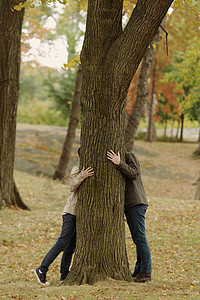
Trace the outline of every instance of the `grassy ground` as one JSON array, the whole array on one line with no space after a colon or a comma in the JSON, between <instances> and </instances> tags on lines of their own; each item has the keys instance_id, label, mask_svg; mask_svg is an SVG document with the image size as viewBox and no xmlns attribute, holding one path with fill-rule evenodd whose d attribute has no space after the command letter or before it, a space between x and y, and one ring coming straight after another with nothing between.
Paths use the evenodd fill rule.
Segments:
<instances>
[{"instance_id":1,"label":"grassy ground","mask_svg":"<svg viewBox=\"0 0 200 300\"><path fill-rule=\"evenodd\" d=\"M50 287L40 287L37 283L32 270L39 265L43 257L57 239L61 225L61 213L65 200L66 189L64 185L54 183L48 179L36 177L17 172L16 177L21 187L21 194L31 208L30 212L18 210L7 210L0 211L1 238L0 249L1 256L0 271L0 299L7 299L100 299L196 299L200 299L199 248L199 233L200 224L199 220L200 208L199 202L192 200L175 200L159 198L152 198L147 212L146 223L147 233L152 255L153 270L152 283L141 284L121 282L111 280L107 282L100 282L92 286L59 286L59 269L60 257L55 260L48 273L48 278L51 283ZM129 261L131 270L133 270L135 259L135 248L133 244L127 226L126 229L126 238Z\"/></svg>"},{"instance_id":2,"label":"grassy ground","mask_svg":"<svg viewBox=\"0 0 200 300\"><path fill-rule=\"evenodd\" d=\"M162 143L164 142L147 143L143 141L136 141L135 145L138 147L137 154L141 162L142 176L146 192L149 198L153 197L177 199L194 199L196 187L195 183L198 177L200 170L200 160L192 156L192 154L197 147L197 143ZM145 151L143 154L143 148Z\"/></svg>"},{"instance_id":3,"label":"grassy ground","mask_svg":"<svg viewBox=\"0 0 200 300\"><path fill-rule=\"evenodd\" d=\"M29 205L31 211L12 210L8 209L0 211L0 224L1 228L0 245L0 299L15 299L19 300L28 299L53 299L57 300L74 299L175 299L200 299L200 258L199 254L200 245L199 241L200 229L200 202L193 200L195 188L192 184L195 180L199 171L199 160L193 159L191 153L196 148L196 144L186 144L154 143L150 144L140 141L136 141L137 149L143 172L143 179L149 200L149 206L146 217L146 228L152 256L153 271L151 283L141 284L110 280L105 282L99 282L92 286L87 285L79 286L59 286L59 271L60 257L55 260L48 273L48 280L52 283L50 287L40 287L37 283L32 270L38 266L46 253L55 242L59 234L61 226L61 213L66 200L67 187L44 177L38 177L18 171L14 175L24 201ZM126 239L128 256L131 270L133 270L135 262L135 248L126 225Z\"/></svg>"}]
</instances>

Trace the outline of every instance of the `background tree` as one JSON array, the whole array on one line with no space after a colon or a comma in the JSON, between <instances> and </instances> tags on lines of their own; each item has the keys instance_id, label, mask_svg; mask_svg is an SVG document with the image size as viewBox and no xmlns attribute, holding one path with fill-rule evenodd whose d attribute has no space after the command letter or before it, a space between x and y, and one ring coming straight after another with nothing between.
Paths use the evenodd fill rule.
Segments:
<instances>
[{"instance_id":1,"label":"background tree","mask_svg":"<svg viewBox=\"0 0 200 300\"><path fill-rule=\"evenodd\" d=\"M34 67L31 62L26 62L28 63L22 63L21 65L20 80L19 103L27 105L30 101L37 101L37 99L40 99L41 101L45 101L47 97L47 92L44 86L43 82L44 78L47 74L48 70L46 68L42 68L41 66Z\"/></svg>"},{"instance_id":2,"label":"background tree","mask_svg":"<svg viewBox=\"0 0 200 300\"><path fill-rule=\"evenodd\" d=\"M166 56L166 52L165 33L159 45L157 56L156 85L154 89L159 107L160 95L166 99L166 105L161 99L161 105L164 113L170 111L170 116L171 122L173 125L174 120L178 120L177 135L179 128L179 124L181 119L181 111L179 108L181 97L185 93L180 89L174 90L176 83L163 83L163 79L164 73L170 71L170 65L174 60L175 51L179 50L184 51L193 38L199 36L199 5L198 1L176 1L172 7L173 9L167 18L165 28L168 33L168 43L169 47L168 56ZM139 116L140 108L142 106L135 104L136 92L138 93L136 86L137 79L139 84L138 76L134 76L129 89L127 100L127 110L130 116L132 112L135 119L134 123L129 116L129 131L127 126L126 131L126 144L129 148L127 140L131 140L131 134L135 134L133 127L131 128L131 123L136 125L137 116ZM160 112L158 117L155 113L154 115L154 119L160 122L162 119ZM174 106L174 114L169 108ZM134 104L134 110L131 108ZM142 76L140 75L142 83ZM159 109L155 108L158 112ZM168 114L167 118L169 118Z\"/></svg>"},{"instance_id":3,"label":"background tree","mask_svg":"<svg viewBox=\"0 0 200 300\"><path fill-rule=\"evenodd\" d=\"M84 33L82 26L85 22L85 18L83 14L83 11L78 9L76 2L66 1L67 2L63 9L62 13L60 13L54 35L52 36L53 40L59 37L65 36L67 40L67 45L68 59L66 56L66 62L69 61L66 68L62 68L64 70L59 70L59 72L49 72L48 80L45 80L45 84L49 90L49 96L53 99L55 104L54 106L56 110L60 110L65 118L69 117L72 106L72 102L74 93L76 79L78 67L78 64L73 58L78 55L79 44L81 43L81 39Z\"/></svg>"},{"instance_id":4,"label":"background tree","mask_svg":"<svg viewBox=\"0 0 200 300\"><path fill-rule=\"evenodd\" d=\"M80 100L82 81L82 69L80 64L77 73L76 84L74 94L71 111L69 124L68 128L67 133L63 147L62 153L61 154L58 165L54 174L53 179L58 179L62 180L65 176L73 144L75 138L76 128L79 120L80 108Z\"/></svg>"},{"instance_id":5,"label":"background tree","mask_svg":"<svg viewBox=\"0 0 200 300\"><path fill-rule=\"evenodd\" d=\"M124 210L124 178L115 167L110 164L106 157L107 150L120 151L123 160L124 158L125 102L130 82L146 50L156 33L160 24L172 2L171 0L159 1L139 0L133 11L126 27L122 31L122 11L123 1L116 0L111 2L107 0L88 0L88 8L85 38L81 55L83 78L81 94L81 110L82 114L81 129L81 157L80 166L93 166L96 175L80 186L77 220L77 245L72 268L67 278L67 283L93 283L98 280L108 277L119 279L131 280L131 275L128 266L125 243L123 214Z\"/></svg>"},{"instance_id":6,"label":"background tree","mask_svg":"<svg viewBox=\"0 0 200 300\"><path fill-rule=\"evenodd\" d=\"M82 80L82 69L80 64L77 72L76 72L78 64L73 59L76 53L76 48L84 32L80 29L80 25L83 24L85 18L82 15L81 11L78 10L76 3L73 4L65 8L64 13L60 21L61 24L58 28L58 33L60 29L62 33L65 27L65 33L68 39L68 55L69 60L68 67L65 72L67 75L65 86L69 86L69 81L71 77L76 78L75 88L69 87L68 88L72 93L74 90L74 95L69 98L68 101L71 105L70 119L69 122L67 133L63 147L62 151L53 179L64 179L70 157L71 152L79 119L80 111L80 99ZM66 16L68 17L66 22ZM58 88L58 94L60 91ZM65 101L68 99L64 99Z\"/></svg>"},{"instance_id":7,"label":"background tree","mask_svg":"<svg viewBox=\"0 0 200 300\"><path fill-rule=\"evenodd\" d=\"M191 120L197 120L200 126L199 108L200 106L200 63L200 41L196 39L191 41L191 43L184 52L182 51L176 52L176 58L175 62L171 64L170 72L165 73L165 81L170 82L176 82L177 88L181 88L184 92L184 97L182 98L181 107L182 113L187 114ZM195 152L195 154L200 155L200 144L198 148Z\"/></svg>"},{"instance_id":8,"label":"background tree","mask_svg":"<svg viewBox=\"0 0 200 300\"><path fill-rule=\"evenodd\" d=\"M19 86L20 60L20 45L21 33L24 10L19 11L12 11L13 5L17 4L17 1L10 1L2 0L0 3L0 74L0 208L3 206L16 206L25 209L29 209L23 202L18 191L13 177L14 161L15 147L16 125L17 106L18 102Z\"/></svg>"},{"instance_id":9,"label":"background tree","mask_svg":"<svg viewBox=\"0 0 200 300\"><path fill-rule=\"evenodd\" d=\"M178 127L179 129L180 118L178 108L178 102L176 101L177 93L172 91L172 85L170 86L169 84L165 84L166 86L166 93L162 94L163 93L159 94L159 101L157 107L156 106L155 120L158 121L164 125L164 137L166 137L167 133L166 135L168 121L172 120L173 121L177 120L178 122ZM173 93L175 96L175 101L172 101L173 97ZM162 90L164 91L164 87ZM177 137L178 139L178 135L177 133Z\"/></svg>"},{"instance_id":10,"label":"background tree","mask_svg":"<svg viewBox=\"0 0 200 300\"><path fill-rule=\"evenodd\" d=\"M162 31L164 30L160 27L153 40L152 44L147 50L142 61L138 80L136 101L133 108L132 113L129 118L128 121L125 132L125 144L127 151L131 151L132 150L137 131L141 118L144 113L145 108L145 104L147 104L148 86L148 81L152 64L155 57L156 51L155 47L159 42L162 36ZM163 26L164 26L165 20L163 20L162 25Z\"/></svg>"},{"instance_id":11,"label":"background tree","mask_svg":"<svg viewBox=\"0 0 200 300\"><path fill-rule=\"evenodd\" d=\"M156 66L157 60L155 55L153 66L151 82L151 88L150 99L148 115L148 121L147 132L145 140L148 142L151 142L156 140L156 131L155 124L153 118L153 116L155 108L155 104L156 96L155 92L156 78Z\"/></svg>"},{"instance_id":12,"label":"background tree","mask_svg":"<svg viewBox=\"0 0 200 300\"><path fill-rule=\"evenodd\" d=\"M198 8L199 3L196 1L190 0L192 1L184 1L183 5L177 5L175 1L174 8L172 12L167 20L165 27L169 34L168 36L169 52L168 57L164 56L165 50L164 43L160 43L158 51L157 62L158 66L157 71L156 91L158 106L161 99L161 104L164 113L168 114L167 118L171 120L170 124L173 124L174 119L178 121L177 136L178 138L178 129L180 132L180 140L182 140L183 134L184 119L184 115L189 116L189 114L184 114L182 108L185 101L186 94L185 93L183 87L177 83L175 79L172 83L172 81L163 82L163 78L169 73L172 74L174 69L173 66L174 63L180 61L180 53L184 55L186 50L195 38L199 39L200 35L199 26L199 12L198 14L199 6ZM158 108L157 110L159 115L159 118L155 114L155 118L160 120L161 116ZM162 100L163 96L166 100L165 105ZM181 124L181 128L179 130L179 124ZM187 69L186 65L184 69Z\"/></svg>"}]
</instances>

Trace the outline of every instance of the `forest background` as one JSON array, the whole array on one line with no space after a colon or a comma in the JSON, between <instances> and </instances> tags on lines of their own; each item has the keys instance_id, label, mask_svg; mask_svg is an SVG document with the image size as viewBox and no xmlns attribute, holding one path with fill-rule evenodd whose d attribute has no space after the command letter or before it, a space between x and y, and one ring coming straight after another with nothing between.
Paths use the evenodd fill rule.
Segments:
<instances>
[{"instance_id":1,"label":"forest background","mask_svg":"<svg viewBox=\"0 0 200 300\"><path fill-rule=\"evenodd\" d=\"M60 126L68 125L73 96L78 65L77 58L81 50L84 34L86 15L86 7L80 9L75 2L65 6L53 4L49 7L35 7L26 11L23 28L22 45L21 83L19 100L18 123L37 124L42 124ZM185 3L170 10L170 14L166 19L165 29L168 33L168 41L169 55L166 54L166 36L164 32L158 46L157 53L154 113L154 119L158 128L163 128L175 126L177 128L180 124L182 113L185 117L184 127L199 128L199 67L199 22L192 5ZM140 67L132 80L127 98L127 115L131 114L136 97L137 83ZM139 127L147 128L148 118L148 103ZM124 27L128 19L128 7L125 6L124 21ZM147 100L150 102L150 96L152 76L152 71L149 78L149 96ZM173 135L177 137L177 132L175 128Z\"/></svg>"}]
</instances>

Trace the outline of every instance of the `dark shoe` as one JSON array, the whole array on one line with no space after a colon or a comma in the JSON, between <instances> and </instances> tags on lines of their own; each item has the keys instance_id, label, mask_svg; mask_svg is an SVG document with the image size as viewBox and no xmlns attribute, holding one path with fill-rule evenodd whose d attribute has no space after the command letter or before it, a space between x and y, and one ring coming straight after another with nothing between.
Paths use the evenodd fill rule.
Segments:
<instances>
[{"instance_id":1,"label":"dark shoe","mask_svg":"<svg viewBox=\"0 0 200 300\"><path fill-rule=\"evenodd\" d=\"M63 284L64 281L68 274L67 275L63 274L62 274L60 278L60 281L59 286Z\"/></svg>"},{"instance_id":2,"label":"dark shoe","mask_svg":"<svg viewBox=\"0 0 200 300\"><path fill-rule=\"evenodd\" d=\"M68 274L69 273L65 274L62 274L60 278L60 282L64 281Z\"/></svg>"},{"instance_id":3,"label":"dark shoe","mask_svg":"<svg viewBox=\"0 0 200 300\"><path fill-rule=\"evenodd\" d=\"M46 281L46 273L40 272L42 271L38 268L34 270L35 275L38 281L38 283L44 286L49 286L50 284L50 283Z\"/></svg>"},{"instance_id":4,"label":"dark shoe","mask_svg":"<svg viewBox=\"0 0 200 300\"><path fill-rule=\"evenodd\" d=\"M134 281L140 283L144 283L150 281L151 281L151 273L138 273L134 279Z\"/></svg>"},{"instance_id":5,"label":"dark shoe","mask_svg":"<svg viewBox=\"0 0 200 300\"><path fill-rule=\"evenodd\" d=\"M133 278L135 278L137 274L138 274L140 273L133 272L132 275Z\"/></svg>"}]
</instances>

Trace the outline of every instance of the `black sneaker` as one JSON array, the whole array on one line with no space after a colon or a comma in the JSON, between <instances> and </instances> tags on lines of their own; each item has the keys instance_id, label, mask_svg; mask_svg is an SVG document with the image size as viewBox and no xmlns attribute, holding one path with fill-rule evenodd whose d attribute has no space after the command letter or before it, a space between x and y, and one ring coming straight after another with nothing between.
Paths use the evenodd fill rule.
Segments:
<instances>
[{"instance_id":1,"label":"black sneaker","mask_svg":"<svg viewBox=\"0 0 200 300\"><path fill-rule=\"evenodd\" d=\"M60 282L63 282L67 276L67 275L62 274L60 278Z\"/></svg>"},{"instance_id":2,"label":"black sneaker","mask_svg":"<svg viewBox=\"0 0 200 300\"><path fill-rule=\"evenodd\" d=\"M38 268L34 270L35 275L38 281L38 283L44 286L49 286L50 284L50 283L46 281L46 273L40 272L42 271Z\"/></svg>"}]
</instances>

